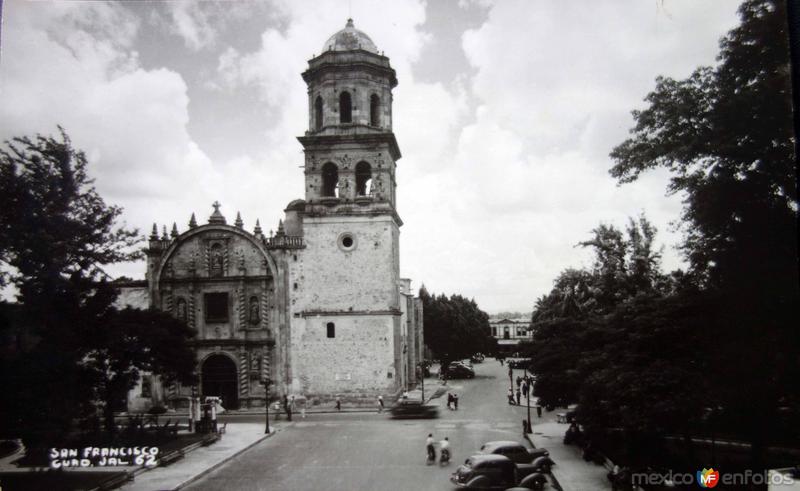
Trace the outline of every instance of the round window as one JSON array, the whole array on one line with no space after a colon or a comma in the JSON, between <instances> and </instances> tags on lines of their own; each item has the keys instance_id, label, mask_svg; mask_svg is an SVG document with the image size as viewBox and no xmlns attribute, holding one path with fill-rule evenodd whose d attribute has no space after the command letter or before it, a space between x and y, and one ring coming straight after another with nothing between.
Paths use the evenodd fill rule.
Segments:
<instances>
[{"instance_id":1,"label":"round window","mask_svg":"<svg viewBox=\"0 0 800 491\"><path fill-rule=\"evenodd\" d=\"M339 248L345 251L349 251L354 250L357 244L355 237L350 233L344 233L339 236L338 241Z\"/></svg>"}]
</instances>

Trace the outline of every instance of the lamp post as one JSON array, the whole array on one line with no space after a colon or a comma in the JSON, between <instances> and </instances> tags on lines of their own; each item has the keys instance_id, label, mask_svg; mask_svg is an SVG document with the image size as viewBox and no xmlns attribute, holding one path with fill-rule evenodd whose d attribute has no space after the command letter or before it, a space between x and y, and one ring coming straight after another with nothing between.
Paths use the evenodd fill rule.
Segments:
<instances>
[{"instance_id":1,"label":"lamp post","mask_svg":"<svg viewBox=\"0 0 800 491\"><path fill-rule=\"evenodd\" d=\"M422 400L424 404L425 399L424 394L424 365L421 361L419 364L418 362L416 369L417 377L421 382Z\"/></svg>"},{"instance_id":2,"label":"lamp post","mask_svg":"<svg viewBox=\"0 0 800 491\"><path fill-rule=\"evenodd\" d=\"M527 402L527 427L528 433L532 433L531 423L530 406L530 395L531 389L530 385L526 382L527 386L526 394Z\"/></svg>"},{"instance_id":3,"label":"lamp post","mask_svg":"<svg viewBox=\"0 0 800 491\"><path fill-rule=\"evenodd\" d=\"M265 377L262 382L265 388L265 434L270 434L269 421L269 387L272 383L271 378Z\"/></svg>"},{"instance_id":4,"label":"lamp post","mask_svg":"<svg viewBox=\"0 0 800 491\"><path fill-rule=\"evenodd\" d=\"M189 431L190 433L194 432L195 428L195 416L196 412L198 412L196 407L199 403L199 400L197 398L197 386L193 385L191 388L191 394L189 408Z\"/></svg>"}]
</instances>

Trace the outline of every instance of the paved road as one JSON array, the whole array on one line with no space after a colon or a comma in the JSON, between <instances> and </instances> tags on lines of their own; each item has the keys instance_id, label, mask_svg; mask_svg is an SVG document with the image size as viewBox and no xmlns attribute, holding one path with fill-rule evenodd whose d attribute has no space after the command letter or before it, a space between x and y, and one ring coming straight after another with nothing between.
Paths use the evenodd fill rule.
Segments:
<instances>
[{"instance_id":1,"label":"paved road","mask_svg":"<svg viewBox=\"0 0 800 491\"><path fill-rule=\"evenodd\" d=\"M442 408L439 419L431 420L389 420L386 414L371 414L367 413L311 415L305 420L296 420L288 427L187 488L193 490L259 490L282 491L322 490L335 491L368 490L450 490L449 475L457 465L476 450L486 441L504 439L521 440L522 425L525 409L509 406L505 401L508 380L507 370L493 360L475 365L477 376L474 380L449 381L451 389L459 394L459 411L452 411ZM438 440L447 435L452 443L453 461L447 468L425 464L425 438L429 432Z\"/></svg>"}]
</instances>

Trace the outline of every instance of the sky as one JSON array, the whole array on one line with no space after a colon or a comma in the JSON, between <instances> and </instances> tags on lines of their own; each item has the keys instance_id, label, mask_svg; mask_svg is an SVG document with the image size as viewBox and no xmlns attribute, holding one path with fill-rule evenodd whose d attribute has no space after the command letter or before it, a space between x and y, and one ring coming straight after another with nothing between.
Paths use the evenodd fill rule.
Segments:
<instances>
[{"instance_id":1,"label":"sky","mask_svg":"<svg viewBox=\"0 0 800 491\"><path fill-rule=\"evenodd\" d=\"M643 213L658 227L665 271L685 267L678 251L681 196L666 196L668 175L654 171L622 187L607 173L613 163L607 154L626 138L634 122L630 111L641 108L658 75L684 79L699 65L714 65L720 38L738 23L736 0L595 0L587 3L550 0L419 0L63 2L4 0L0 38L0 140L35 134L55 135L60 124L89 159L89 171L106 202L124 207L123 222L147 235L154 222L185 231L192 212L204 224L216 199L231 224L238 211L250 231L258 218L264 230L275 229L287 203L303 196L303 149L296 139L308 126L306 86L300 75L331 34L343 28L349 16L389 58L399 80L393 99L393 127L403 156L397 166L397 208L404 222L401 232L401 275L435 293L458 294L475 299L482 310L531 312L536 299L550 291L554 279L564 268L590 266L590 252L577 246L602 222L624 229L629 218ZM110 266L112 276L144 277L144 262Z\"/></svg>"}]
</instances>

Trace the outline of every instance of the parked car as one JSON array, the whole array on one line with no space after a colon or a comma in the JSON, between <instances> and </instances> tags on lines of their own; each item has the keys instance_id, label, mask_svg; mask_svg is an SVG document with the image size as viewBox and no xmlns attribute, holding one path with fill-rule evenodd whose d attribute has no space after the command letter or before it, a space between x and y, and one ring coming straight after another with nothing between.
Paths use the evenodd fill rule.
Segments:
<instances>
[{"instance_id":1,"label":"parked car","mask_svg":"<svg viewBox=\"0 0 800 491\"><path fill-rule=\"evenodd\" d=\"M447 377L452 379L455 378L468 378L470 379L475 377L475 373L473 369L461 363L457 362L452 362L448 367L446 371Z\"/></svg>"},{"instance_id":2,"label":"parked car","mask_svg":"<svg viewBox=\"0 0 800 491\"><path fill-rule=\"evenodd\" d=\"M511 358L506 361L508 366L514 369L527 369L530 365L530 360L525 358Z\"/></svg>"},{"instance_id":3,"label":"parked car","mask_svg":"<svg viewBox=\"0 0 800 491\"><path fill-rule=\"evenodd\" d=\"M480 447L479 454L489 454L502 455L507 457L515 463L526 464L531 464L535 458L542 457L549 457L549 452L543 448L538 448L530 449L520 443L513 441L489 441Z\"/></svg>"},{"instance_id":4,"label":"parked car","mask_svg":"<svg viewBox=\"0 0 800 491\"><path fill-rule=\"evenodd\" d=\"M486 490L504 490L516 486L529 489L542 489L542 482L548 479L529 464L516 464L503 455L488 454L486 455L474 455L468 458L450 477L450 481L458 487L463 488Z\"/></svg>"},{"instance_id":5,"label":"parked car","mask_svg":"<svg viewBox=\"0 0 800 491\"><path fill-rule=\"evenodd\" d=\"M390 410L390 413L393 419L410 418L434 418L438 417L438 407L436 406L427 404L420 400L408 399L404 399L397 402Z\"/></svg>"}]
</instances>

